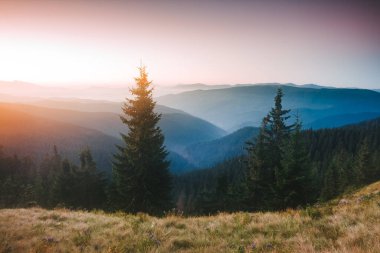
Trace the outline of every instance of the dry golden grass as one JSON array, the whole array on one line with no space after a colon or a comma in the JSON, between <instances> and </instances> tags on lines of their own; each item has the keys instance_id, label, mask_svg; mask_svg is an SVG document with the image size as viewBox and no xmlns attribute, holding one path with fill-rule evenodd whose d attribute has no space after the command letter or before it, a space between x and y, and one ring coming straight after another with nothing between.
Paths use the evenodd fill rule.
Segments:
<instances>
[{"instance_id":1,"label":"dry golden grass","mask_svg":"<svg viewBox=\"0 0 380 253\"><path fill-rule=\"evenodd\" d=\"M24 209L6 209L0 210L0 252L219 252L367 252L380 252L380 181L350 195L335 200L327 204L299 210L288 210L284 212L218 214L214 216L192 217L188 218L171 215L164 218L156 218L144 214L132 215L123 213L107 214L99 212L70 211L65 209L51 210L46 210L38 208Z\"/></svg>"}]
</instances>

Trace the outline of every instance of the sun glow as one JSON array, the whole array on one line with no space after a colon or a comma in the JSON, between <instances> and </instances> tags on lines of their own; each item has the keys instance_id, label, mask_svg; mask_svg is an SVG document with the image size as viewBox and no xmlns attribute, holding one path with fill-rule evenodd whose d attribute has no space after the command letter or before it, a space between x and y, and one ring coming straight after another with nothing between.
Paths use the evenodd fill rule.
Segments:
<instances>
[{"instance_id":1,"label":"sun glow","mask_svg":"<svg viewBox=\"0 0 380 253\"><path fill-rule=\"evenodd\" d=\"M127 78L128 73L126 71L134 66L133 62L129 62L128 58L124 58L106 50L101 51L93 49L87 45L78 45L80 44L71 45L67 43L48 43L43 41L7 40L0 40L0 67L2 80L12 81L13 80L26 80L30 82L45 83L53 83L58 81L62 83L111 82L117 82ZM120 70L124 67L124 71Z\"/></svg>"}]
</instances>

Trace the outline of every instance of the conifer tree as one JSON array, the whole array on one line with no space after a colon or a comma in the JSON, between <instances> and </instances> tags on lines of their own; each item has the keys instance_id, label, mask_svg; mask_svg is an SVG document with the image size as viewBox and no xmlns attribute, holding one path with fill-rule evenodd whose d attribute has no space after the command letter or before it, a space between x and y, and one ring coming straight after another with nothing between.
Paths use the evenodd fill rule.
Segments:
<instances>
[{"instance_id":1,"label":"conifer tree","mask_svg":"<svg viewBox=\"0 0 380 253\"><path fill-rule=\"evenodd\" d=\"M39 167L38 174L36 178L36 186L35 184L37 200L39 204L45 207L54 207L57 203L57 198L53 195L55 195L54 190L55 192L54 186L58 177L62 170L62 158L58 151L57 147L54 144L53 150L53 154L46 155Z\"/></svg>"},{"instance_id":2,"label":"conifer tree","mask_svg":"<svg viewBox=\"0 0 380 253\"><path fill-rule=\"evenodd\" d=\"M134 96L134 99L127 99L122 108L124 114L121 117L122 122L127 126L129 130L128 134L121 134L125 145L117 147L119 151L115 156L113 173L116 189L119 195L118 199L123 202L118 204L118 207L130 212L144 212L157 214L168 208L170 203L171 178L168 169L169 163L166 159L168 153L164 146L164 137L161 130L157 125L160 119L161 115L154 112L155 103L152 98L152 88L145 67L140 67L140 76L135 78L137 86L130 90Z\"/></svg>"},{"instance_id":3,"label":"conifer tree","mask_svg":"<svg viewBox=\"0 0 380 253\"><path fill-rule=\"evenodd\" d=\"M249 144L247 149L249 154L248 165L250 176L248 182L251 194L253 208L259 206L265 209L269 209L278 208L278 203L281 201L277 198L280 196L278 186L279 176L283 174L282 171L283 147L288 139L292 130L295 125L287 125L286 122L289 118L288 113L291 111L282 109L282 101L283 93L281 88L278 88L277 93L274 99L275 105L263 120L260 131L255 144Z\"/></svg>"},{"instance_id":4,"label":"conifer tree","mask_svg":"<svg viewBox=\"0 0 380 253\"><path fill-rule=\"evenodd\" d=\"M371 165L370 158L371 154L370 154L368 145L368 141L366 138L361 144L356 156L354 167L354 173L356 178L355 179L356 185L360 185L366 183L368 183L374 180L375 173L374 169Z\"/></svg>"},{"instance_id":5,"label":"conifer tree","mask_svg":"<svg viewBox=\"0 0 380 253\"><path fill-rule=\"evenodd\" d=\"M102 207L102 205L105 201L106 196L105 193L105 179L102 173L98 172L95 161L93 159L90 149L86 148L80 152L80 167L75 173L76 180L78 185L78 192L80 197L80 201L79 205L86 208L97 208Z\"/></svg>"},{"instance_id":6,"label":"conifer tree","mask_svg":"<svg viewBox=\"0 0 380 253\"><path fill-rule=\"evenodd\" d=\"M248 182L249 198L251 202L251 207L254 209L263 208L265 209L269 207L266 205L270 200L273 196L273 188L267 183L273 180L273 174L268 165L270 159L268 156L268 138L267 134L268 122L268 116L263 119L260 130L259 134L256 139L255 143L251 142L247 142L248 160L248 176L247 178Z\"/></svg>"},{"instance_id":7,"label":"conifer tree","mask_svg":"<svg viewBox=\"0 0 380 253\"><path fill-rule=\"evenodd\" d=\"M52 202L56 205L62 205L68 207L74 206L76 202L75 199L80 193L76 191L76 185L73 165L65 158L61 163L62 168L56 177L52 186Z\"/></svg>"},{"instance_id":8,"label":"conifer tree","mask_svg":"<svg viewBox=\"0 0 380 253\"><path fill-rule=\"evenodd\" d=\"M301 135L301 123L297 115L294 132L290 136L290 138L283 147L283 158L281 162L282 169L276 177L277 181L277 191L279 195L280 203L279 208L294 207L305 204L309 201L312 189L311 188L310 169L311 165L306 146Z\"/></svg>"},{"instance_id":9,"label":"conifer tree","mask_svg":"<svg viewBox=\"0 0 380 253\"><path fill-rule=\"evenodd\" d=\"M105 179L102 173L97 171L96 164L92 157L91 151L87 148L80 152L79 159L80 157L80 167L77 166L71 163L66 159L61 160L60 169L56 174L53 182L52 183L52 197L51 204L52 206L61 205L68 207L76 207L88 209L99 208L103 206L106 197L105 192Z\"/></svg>"},{"instance_id":10,"label":"conifer tree","mask_svg":"<svg viewBox=\"0 0 380 253\"><path fill-rule=\"evenodd\" d=\"M323 185L322 186L320 198L322 200L328 200L336 196L339 192L338 193L339 184L339 180L338 169L337 160L333 159L335 160L331 163L330 163L324 175Z\"/></svg>"},{"instance_id":11,"label":"conifer tree","mask_svg":"<svg viewBox=\"0 0 380 253\"><path fill-rule=\"evenodd\" d=\"M281 161L283 153L282 148L284 142L288 139L291 132L294 126L295 125L287 125L286 122L290 117L289 114L290 110L283 110L282 105L282 99L283 95L282 88L278 88L277 93L274 100L275 101L275 105L271 110L268 115L268 125L269 129L266 131L267 133L268 142L270 146L271 160L273 163L272 165L274 169L281 167Z\"/></svg>"}]
</instances>

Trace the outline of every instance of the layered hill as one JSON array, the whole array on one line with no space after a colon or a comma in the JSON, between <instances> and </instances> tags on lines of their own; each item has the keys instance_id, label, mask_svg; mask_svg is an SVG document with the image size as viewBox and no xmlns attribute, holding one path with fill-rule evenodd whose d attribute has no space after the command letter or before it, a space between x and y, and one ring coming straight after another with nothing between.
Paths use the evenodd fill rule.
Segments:
<instances>
[{"instance_id":1,"label":"layered hill","mask_svg":"<svg viewBox=\"0 0 380 253\"><path fill-rule=\"evenodd\" d=\"M0 209L0 252L7 252L119 252L306 252L353 252L357 253L380 252L380 214L379 210L380 196L380 181L350 194L345 195L330 202L298 210L288 210L280 212L250 213L243 212L229 214L223 213L213 216L191 217L184 217L170 214L162 218L152 217L144 214L132 215L123 213L109 214L99 212L72 211L65 209L44 210L39 208L21 209Z\"/></svg>"},{"instance_id":2,"label":"layered hill","mask_svg":"<svg viewBox=\"0 0 380 253\"><path fill-rule=\"evenodd\" d=\"M118 138L107 135L100 131L60 121L48 117L36 116L41 112L37 110L33 111L33 107L28 107L21 106L22 109L30 108L24 112L17 106L13 107L8 104L0 104L0 144L6 153L13 155L24 156L30 156L36 159L37 162L44 158L47 154L51 154L55 144L63 156L76 163L79 163L79 154L82 149L89 147L99 168L109 174L111 173L112 161L113 155L116 151L116 145L122 145L122 141ZM170 170L174 173L183 173L196 167L174 151L170 151L168 158L171 162ZM82 117L86 124L91 124L86 117ZM97 118L95 118L94 123L98 123Z\"/></svg>"},{"instance_id":3,"label":"layered hill","mask_svg":"<svg viewBox=\"0 0 380 253\"><path fill-rule=\"evenodd\" d=\"M176 149L183 148L190 144L202 141L207 141L215 139L225 135L225 131L203 120L185 113L163 106L157 106L157 111L163 114L159 124L163 131L167 147L175 152ZM128 130L125 125L121 122L119 114L111 112L93 112L73 110L59 109L20 104L7 104L1 103L2 108L7 108L29 114L35 116L75 125L86 128L97 130L116 138L120 138L120 133L126 133ZM84 104L76 103L69 103L73 107L77 104L77 107L96 107L96 104L92 106L92 104L88 102ZM111 106L106 103L106 105Z\"/></svg>"},{"instance_id":4,"label":"layered hill","mask_svg":"<svg viewBox=\"0 0 380 253\"><path fill-rule=\"evenodd\" d=\"M61 153L66 157L73 161L77 162L80 150L89 147L92 151L99 168L105 170L110 169L110 162L112 154L115 150L115 144L121 144L120 140L93 129L86 128L71 124L33 115L13 109L8 106L0 105L0 143L4 148L7 153L22 156L28 155L36 158L40 160L47 154L51 153L55 144Z\"/></svg>"},{"instance_id":5,"label":"layered hill","mask_svg":"<svg viewBox=\"0 0 380 253\"><path fill-rule=\"evenodd\" d=\"M86 112L109 112L119 114L123 113L121 109L123 104L122 102L116 102L101 100L80 99L76 98L64 99L53 98L55 99L49 98L51 99L36 99L32 100L27 103L28 104L36 106L43 107L58 109L62 109L79 111ZM169 113L185 113L183 111L165 106L157 104L154 110L158 113L166 114Z\"/></svg>"},{"instance_id":6,"label":"layered hill","mask_svg":"<svg viewBox=\"0 0 380 253\"><path fill-rule=\"evenodd\" d=\"M227 130L235 130L243 126L259 126L262 119L272 107L275 94L278 87L282 87L284 92L283 103L283 107L293 109L292 114L299 114L304 124L309 126L315 128L312 122L330 116L336 116L354 113L380 113L380 93L371 90L357 89L343 89L318 87L318 88L297 87L289 85L269 85L252 85L210 90L198 90L164 96L157 98L158 103L185 111L195 116L199 117Z\"/></svg>"},{"instance_id":7,"label":"layered hill","mask_svg":"<svg viewBox=\"0 0 380 253\"><path fill-rule=\"evenodd\" d=\"M251 127L245 127L234 132L228 135L218 139L210 141L201 142L189 145L181 154L189 161L193 164L200 168L204 168L211 167L226 160L245 154L246 141L254 141L254 138L259 134L259 128Z\"/></svg>"},{"instance_id":8,"label":"layered hill","mask_svg":"<svg viewBox=\"0 0 380 253\"><path fill-rule=\"evenodd\" d=\"M380 112L362 112L360 113L352 113L329 116L314 121L304 126L307 128L312 128L316 129L325 128L329 128L338 127L351 124L354 124L358 122L374 119L380 117Z\"/></svg>"},{"instance_id":9,"label":"layered hill","mask_svg":"<svg viewBox=\"0 0 380 253\"><path fill-rule=\"evenodd\" d=\"M10 154L17 153L21 155L31 155L39 159L52 150L53 145L57 145L62 152L72 160L77 161L79 150L87 146L93 150L95 158L99 166L106 170L110 170L111 166L112 155L115 151L115 144L121 144L120 133L125 133L129 130L120 121L119 114L111 112L93 112L58 109L20 104L1 103L0 108L2 125L0 135L0 142ZM162 112L162 118L159 124L165 136L165 144L170 152L171 168L176 173L193 169L197 167L177 153L194 143L213 140L219 138L226 133L222 130L205 121L182 112L163 106L158 106L157 110ZM79 108L93 108L97 106L86 101L86 103L77 103ZM65 103L65 105L74 107L75 103ZM105 103L110 109L114 105Z\"/></svg>"}]
</instances>

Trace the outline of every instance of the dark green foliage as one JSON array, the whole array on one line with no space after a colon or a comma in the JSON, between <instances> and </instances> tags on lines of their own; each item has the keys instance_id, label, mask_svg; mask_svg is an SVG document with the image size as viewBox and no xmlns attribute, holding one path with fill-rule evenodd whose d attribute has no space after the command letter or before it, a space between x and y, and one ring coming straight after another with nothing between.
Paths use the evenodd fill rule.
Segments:
<instances>
[{"instance_id":1,"label":"dark green foliage","mask_svg":"<svg viewBox=\"0 0 380 253\"><path fill-rule=\"evenodd\" d=\"M75 192L76 184L76 179L74 174L76 170L76 168L66 160L61 161L61 168L59 173L57 174L52 183L52 200L55 205L59 204L68 207L74 207L73 203L78 195L75 194L81 194Z\"/></svg>"},{"instance_id":2,"label":"dark green foliage","mask_svg":"<svg viewBox=\"0 0 380 253\"><path fill-rule=\"evenodd\" d=\"M210 169L196 171L175 177L174 197L177 201L177 207L186 213L199 214L205 214L223 211L279 209L302 206L320 200L327 200L354 188L380 179L380 118L359 124L335 129L309 130L301 131L301 125L299 121L291 127L286 125L286 120L277 125L288 126L281 141L275 141L275 136L282 136L271 133L277 128L270 126L276 120L269 120L271 113L263 120L260 132L254 143L248 145L249 156L232 159L219 164ZM280 161L272 161L275 156L281 157ZM250 168L247 172L244 167ZM241 162L246 160L247 164Z\"/></svg>"},{"instance_id":3,"label":"dark green foliage","mask_svg":"<svg viewBox=\"0 0 380 253\"><path fill-rule=\"evenodd\" d=\"M37 173L36 182L36 196L38 203L42 206L50 207L54 207L57 201L54 198L54 190L53 188L55 184L57 179L62 172L62 165L63 165L61 156L59 154L56 146L54 146L53 153L52 155L46 155L44 159L39 167Z\"/></svg>"},{"instance_id":4,"label":"dark green foliage","mask_svg":"<svg viewBox=\"0 0 380 253\"><path fill-rule=\"evenodd\" d=\"M106 199L105 191L104 191L106 183L105 177L103 173L97 171L96 165L94 161L90 150L87 148L82 151L80 155L80 159L81 163L79 170L75 173L76 175L78 187L77 188L81 198L80 203L84 208L100 208Z\"/></svg>"},{"instance_id":5,"label":"dark green foliage","mask_svg":"<svg viewBox=\"0 0 380 253\"><path fill-rule=\"evenodd\" d=\"M337 163L334 160L327 168L324 174L323 179L322 189L321 191L320 198L323 200L327 200L337 195L339 191L338 190L339 186L338 167Z\"/></svg>"},{"instance_id":6,"label":"dark green foliage","mask_svg":"<svg viewBox=\"0 0 380 253\"><path fill-rule=\"evenodd\" d=\"M292 206L306 202L299 199L303 194L303 190L301 186L307 184L303 182L307 178L299 171L304 169L307 154L300 149L300 125L298 122L294 134L292 132L295 125L287 125L290 110L284 110L282 107L282 99L283 95L281 87L279 88L275 97L275 105L266 117L264 117L259 135L256 140L256 144L248 143L248 167L249 171L248 186L250 190L252 205L253 209L274 209L283 208L292 205Z\"/></svg>"},{"instance_id":7,"label":"dark green foliage","mask_svg":"<svg viewBox=\"0 0 380 253\"><path fill-rule=\"evenodd\" d=\"M137 86L130 90L136 99L129 99L124 105L122 109L124 114L121 119L127 126L129 130L128 134L122 134L122 138L124 142L124 146L118 146L119 153L115 155L114 167L113 170L115 186L121 202L114 204L125 211L134 212L160 213L168 208L170 204L170 183L171 179L168 169L169 163L166 159L168 153L163 145L164 141L164 137L160 129L157 125L160 119L161 115L154 112L155 103L152 98L151 82L148 81L145 67L140 67L140 75L136 80Z\"/></svg>"},{"instance_id":8,"label":"dark green foliage","mask_svg":"<svg viewBox=\"0 0 380 253\"><path fill-rule=\"evenodd\" d=\"M251 205L257 209L260 208L266 208L270 202L274 199L274 170L270 166L270 153L267 151L269 150L268 141L266 137L266 133L268 126L268 117L264 117L259 134L256 139L256 143L249 142L247 143L248 157L247 156L248 164L248 174L247 183L249 190ZM271 184L267 183L271 181Z\"/></svg>"},{"instance_id":9,"label":"dark green foliage","mask_svg":"<svg viewBox=\"0 0 380 253\"><path fill-rule=\"evenodd\" d=\"M16 156L11 157L4 154L0 145L0 207L14 207L25 206L28 201L34 198L33 185L33 178L36 173L36 168L30 158L20 158Z\"/></svg>"},{"instance_id":10,"label":"dark green foliage","mask_svg":"<svg viewBox=\"0 0 380 253\"><path fill-rule=\"evenodd\" d=\"M231 211L248 210L248 200L247 202L248 192L245 182L246 174L245 163L243 157L239 157L237 158L231 159L217 165L209 169L194 171L174 177L174 182L173 197L176 201L176 205L179 210L186 213L199 214L205 214L214 213L218 211Z\"/></svg>"},{"instance_id":11,"label":"dark green foliage","mask_svg":"<svg viewBox=\"0 0 380 253\"><path fill-rule=\"evenodd\" d=\"M310 194L312 193L311 184L311 163L309 159L307 148L301 135L301 124L297 118L294 131L291 135L288 141L283 145L283 157L281 161L281 169L276 176L277 180L277 198L279 201L279 208L296 207L299 205L304 205L308 203L310 199Z\"/></svg>"},{"instance_id":12,"label":"dark green foliage","mask_svg":"<svg viewBox=\"0 0 380 253\"><path fill-rule=\"evenodd\" d=\"M313 167L316 171L313 177L314 190L314 194L322 200L326 200L332 198L345 191L380 179L379 153L380 147L380 118L358 124L335 129L324 129L316 131L308 130L301 133L309 145L309 151Z\"/></svg>"},{"instance_id":13,"label":"dark green foliage","mask_svg":"<svg viewBox=\"0 0 380 253\"><path fill-rule=\"evenodd\" d=\"M105 188L106 183L104 175L100 172L98 172L90 150L87 148L82 151L80 155L80 160L81 162L80 167L70 164L67 160L63 160L61 164L61 169L57 176L55 177L53 185L53 200L55 205L62 205L68 207L72 207L88 209L101 208L106 201Z\"/></svg>"},{"instance_id":14,"label":"dark green foliage","mask_svg":"<svg viewBox=\"0 0 380 253\"><path fill-rule=\"evenodd\" d=\"M367 183L371 182L376 175L376 172L374 168L371 163L371 156L370 151L368 145L368 141L366 138L361 144L359 149L357 153L353 168L355 173L355 177L357 181L357 184L360 185L360 183Z\"/></svg>"},{"instance_id":15,"label":"dark green foliage","mask_svg":"<svg viewBox=\"0 0 380 253\"><path fill-rule=\"evenodd\" d=\"M353 165L354 161L353 156L346 151L342 150L334 155L328 164L325 170L322 166L323 179L321 183L320 200L327 200L332 198L343 192L347 189L357 186L361 185L363 179L361 175L363 171L355 170Z\"/></svg>"},{"instance_id":16,"label":"dark green foliage","mask_svg":"<svg viewBox=\"0 0 380 253\"><path fill-rule=\"evenodd\" d=\"M254 143L249 144L247 149L249 156L242 156L225 161L208 169L195 171L174 177L172 197L169 194L170 180L166 153L161 132L157 126L160 116L153 112L154 105L146 76L142 75L137 79L139 86L131 91L136 95L136 100L129 100L124 109L123 121L131 130L128 135L123 135L124 146L119 147L119 154L115 155L114 179L107 187L108 202L105 198L105 177L97 171L91 152L87 149L83 150L78 157L79 164L74 164L63 157L55 146L52 154L46 155L40 164L36 165L31 158L5 155L0 148L0 207L22 207L34 204L50 208L61 206L86 209L101 208L109 210L122 209L133 212L141 211L157 214L168 208L171 199L175 201L178 209L189 214L207 214L222 211L242 211L283 209L289 207L298 207L317 201L329 200L344 192L380 179L380 118L359 124L333 129L311 130L301 131L301 123L297 120L295 125L289 125L289 110L282 110L282 93L280 89L275 99L275 106L263 120L261 130ZM237 149L226 149L217 141L213 141L209 152L219 153L223 150L232 153ZM227 147L237 145L234 139L229 139ZM198 152L207 145L192 145L199 148ZM184 162L177 167L189 166ZM207 164L214 164L209 161L203 161Z\"/></svg>"},{"instance_id":17,"label":"dark green foliage","mask_svg":"<svg viewBox=\"0 0 380 253\"><path fill-rule=\"evenodd\" d=\"M20 206L24 207L33 203L43 207L51 208L58 206L63 206L73 208L83 208L87 209L100 208L104 207L105 200L105 179L102 173L99 173L93 160L90 150L86 149L80 154L83 161L82 165L78 167L72 164L67 160L61 158L56 147L54 146L53 155L47 155L39 166L34 166L30 158L19 159L17 156L11 157L6 156L0 153L0 207L16 207Z\"/></svg>"}]
</instances>

